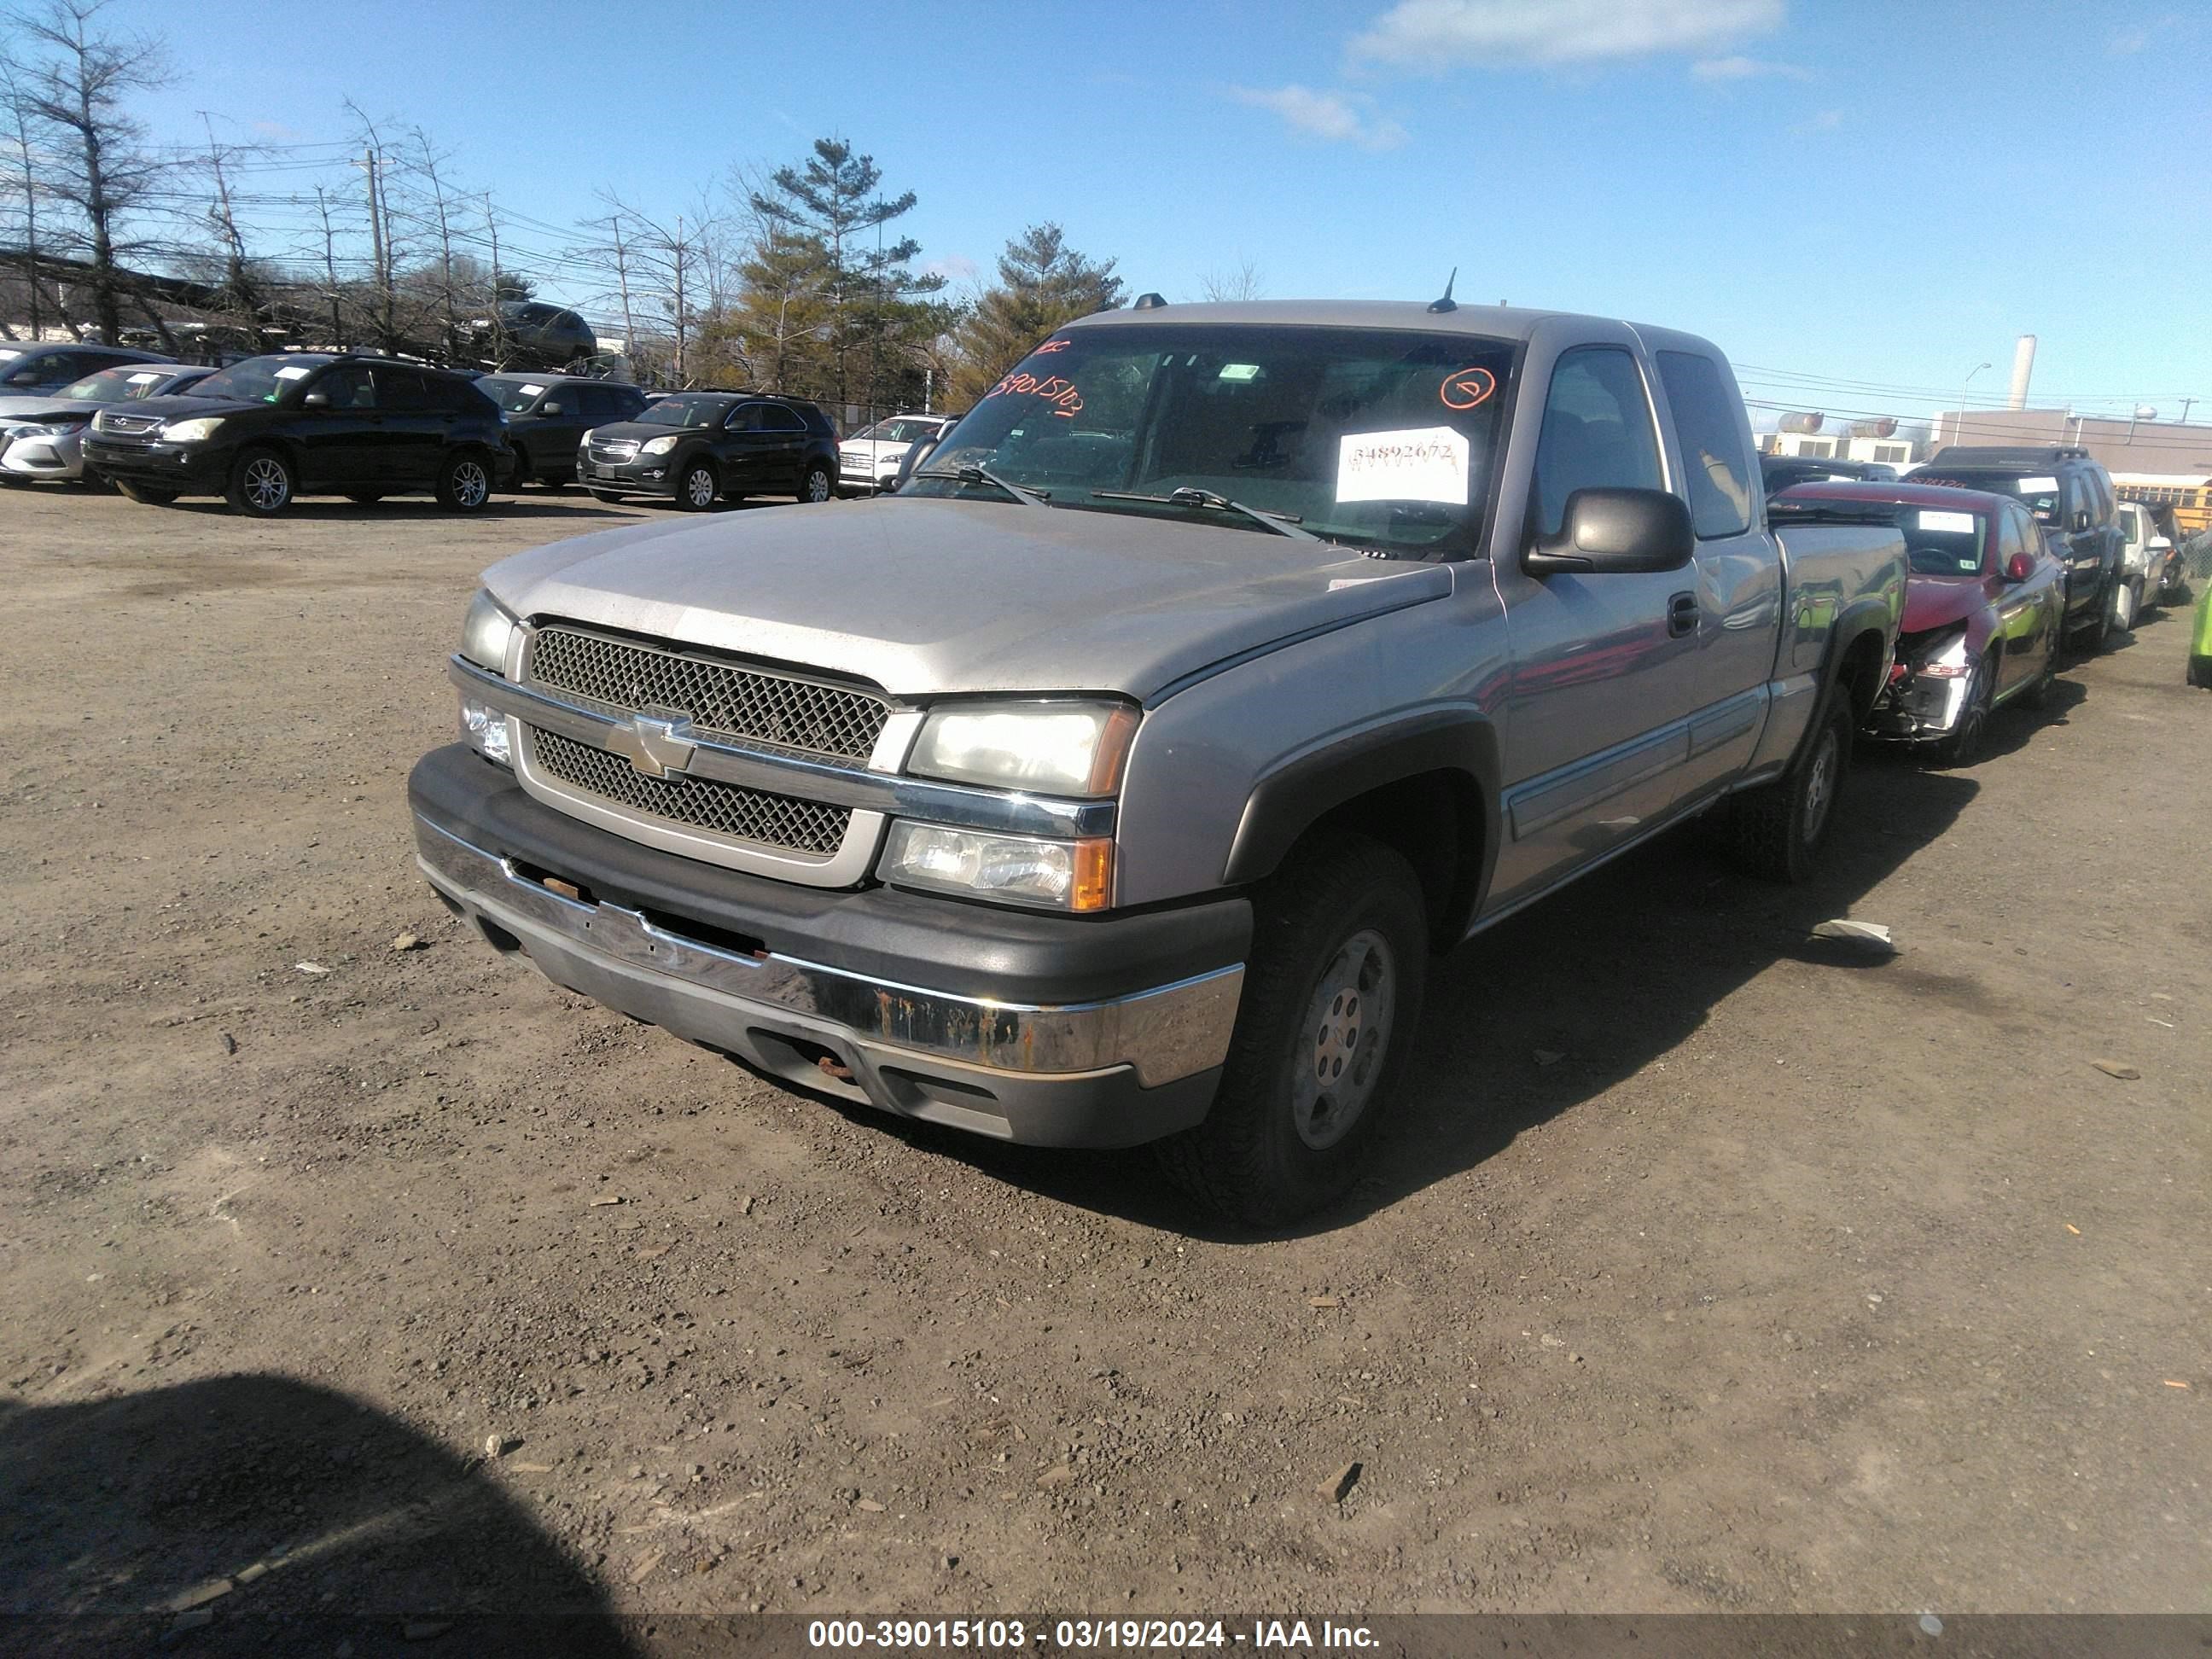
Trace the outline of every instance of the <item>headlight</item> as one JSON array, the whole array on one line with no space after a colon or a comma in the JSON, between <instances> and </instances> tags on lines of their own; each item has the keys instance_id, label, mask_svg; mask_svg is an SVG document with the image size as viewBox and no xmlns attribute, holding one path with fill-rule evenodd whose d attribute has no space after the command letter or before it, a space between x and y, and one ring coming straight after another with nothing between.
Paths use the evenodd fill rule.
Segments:
<instances>
[{"instance_id":1,"label":"headlight","mask_svg":"<svg viewBox=\"0 0 2212 1659\"><path fill-rule=\"evenodd\" d=\"M580 445L587 445L592 442L595 435L595 429L586 429L580 435L579 440Z\"/></svg>"},{"instance_id":2,"label":"headlight","mask_svg":"<svg viewBox=\"0 0 2212 1659\"><path fill-rule=\"evenodd\" d=\"M1966 632L1962 629L1952 634L1922 658L1919 666L1921 672L1940 678L1964 676L1971 671Z\"/></svg>"},{"instance_id":3,"label":"headlight","mask_svg":"<svg viewBox=\"0 0 2212 1659\"><path fill-rule=\"evenodd\" d=\"M163 441L184 443L204 441L211 438L221 425L222 416L196 418L164 424L160 434Z\"/></svg>"},{"instance_id":4,"label":"headlight","mask_svg":"<svg viewBox=\"0 0 2212 1659\"><path fill-rule=\"evenodd\" d=\"M657 455L665 454L673 450L680 441L679 436L672 434L651 440L642 445L639 452L642 455Z\"/></svg>"},{"instance_id":5,"label":"headlight","mask_svg":"<svg viewBox=\"0 0 2212 1659\"><path fill-rule=\"evenodd\" d=\"M485 590L479 590L471 602L465 623L460 653L468 660L495 673L505 674L509 647L518 623Z\"/></svg>"},{"instance_id":6,"label":"headlight","mask_svg":"<svg viewBox=\"0 0 2212 1659\"><path fill-rule=\"evenodd\" d=\"M1115 793L1137 720L1135 711L1121 704L1037 702L1017 704L951 706L932 714L922 726L908 766L913 773L954 781L1049 793L1102 797Z\"/></svg>"},{"instance_id":7,"label":"headlight","mask_svg":"<svg viewBox=\"0 0 2212 1659\"><path fill-rule=\"evenodd\" d=\"M884 881L895 884L1028 906L1082 912L1104 910L1110 900L1113 843L1105 838L1062 842L987 834L919 823L900 822L893 824L878 872Z\"/></svg>"},{"instance_id":8,"label":"headlight","mask_svg":"<svg viewBox=\"0 0 2212 1659\"><path fill-rule=\"evenodd\" d=\"M67 436L73 428L68 426L33 424L23 424L7 427L4 434L9 441L29 438L48 438Z\"/></svg>"}]
</instances>

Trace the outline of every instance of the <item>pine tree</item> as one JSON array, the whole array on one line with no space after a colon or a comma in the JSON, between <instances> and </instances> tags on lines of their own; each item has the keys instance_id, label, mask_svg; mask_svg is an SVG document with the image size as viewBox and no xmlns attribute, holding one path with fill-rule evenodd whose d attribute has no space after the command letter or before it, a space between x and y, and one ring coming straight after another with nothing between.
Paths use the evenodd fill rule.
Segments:
<instances>
[{"instance_id":1,"label":"pine tree","mask_svg":"<svg viewBox=\"0 0 2212 1659\"><path fill-rule=\"evenodd\" d=\"M968 408L1054 329L1073 319L1119 306L1123 283L1114 273L1115 260L1093 263L1066 245L1061 226L1050 222L1028 228L1020 238L1010 240L998 264L999 284L984 293L957 334L961 357L946 407L957 410Z\"/></svg>"},{"instance_id":2,"label":"pine tree","mask_svg":"<svg viewBox=\"0 0 2212 1659\"><path fill-rule=\"evenodd\" d=\"M802 246L811 243L820 261L818 292L824 308L825 384L815 389L844 405L895 379L914 332L927 326L920 300L945 285L942 276L916 273L909 268L921 246L911 236L887 240L882 228L911 210L918 199L911 190L894 198L879 195L882 169L844 140L823 138L802 163L777 169L764 189L750 192L750 206L767 228L756 258L798 258ZM753 283L747 280L746 309L754 310Z\"/></svg>"}]
</instances>

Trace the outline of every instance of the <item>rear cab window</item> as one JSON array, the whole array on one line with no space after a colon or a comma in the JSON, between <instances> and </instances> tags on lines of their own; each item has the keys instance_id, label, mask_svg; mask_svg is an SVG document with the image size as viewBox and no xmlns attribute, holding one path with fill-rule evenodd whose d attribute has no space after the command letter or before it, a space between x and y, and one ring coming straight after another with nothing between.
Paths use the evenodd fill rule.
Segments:
<instances>
[{"instance_id":1,"label":"rear cab window","mask_svg":"<svg viewBox=\"0 0 2212 1659\"><path fill-rule=\"evenodd\" d=\"M1674 421L1685 468L1695 534L1701 540L1742 534L1751 525L1753 478L1740 415L1741 402L1711 358L1692 353L1662 349L1656 354L1656 366Z\"/></svg>"}]
</instances>

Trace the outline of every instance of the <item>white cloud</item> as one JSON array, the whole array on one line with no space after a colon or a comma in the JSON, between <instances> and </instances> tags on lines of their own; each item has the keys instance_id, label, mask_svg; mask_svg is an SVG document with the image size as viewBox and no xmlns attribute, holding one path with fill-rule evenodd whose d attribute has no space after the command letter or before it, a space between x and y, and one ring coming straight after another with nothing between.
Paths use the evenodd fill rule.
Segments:
<instances>
[{"instance_id":1,"label":"white cloud","mask_svg":"<svg viewBox=\"0 0 2212 1659\"><path fill-rule=\"evenodd\" d=\"M1319 92L1291 83L1277 89L1230 88L1231 95L1242 103L1273 111L1293 130L1322 141L1351 143L1372 150L1389 149L1401 144L1409 137L1406 130L1395 121L1375 115L1366 106L1370 100L1335 92Z\"/></svg>"},{"instance_id":2,"label":"white cloud","mask_svg":"<svg viewBox=\"0 0 2212 1659\"><path fill-rule=\"evenodd\" d=\"M1700 60L1692 65L1691 73L1697 80L1711 82L1721 82L1767 76L1778 76L1802 80L1810 78L1807 71L1797 65L1737 55Z\"/></svg>"},{"instance_id":3,"label":"white cloud","mask_svg":"<svg viewBox=\"0 0 2212 1659\"><path fill-rule=\"evenodd\" d=\"M1401 0L1352 42L1352 57L1434 71L1461 65L1542 64L1629 58L1665 52L1702 52L1774 29L1784 21L1786 0Z\"/></svg>"},{"instance_id":4,"label":"white cloud","mask_svg":"<svg viewBox=\"0 0 2212 1659\"><path fill-rule=\"evenodd\" d=\"M961 282L971 281L980 275L981 269L976 261L962 255L953 254L927 262L920 268L922 275L941 275L950 281Z\"/></svg>"}]
</instances>

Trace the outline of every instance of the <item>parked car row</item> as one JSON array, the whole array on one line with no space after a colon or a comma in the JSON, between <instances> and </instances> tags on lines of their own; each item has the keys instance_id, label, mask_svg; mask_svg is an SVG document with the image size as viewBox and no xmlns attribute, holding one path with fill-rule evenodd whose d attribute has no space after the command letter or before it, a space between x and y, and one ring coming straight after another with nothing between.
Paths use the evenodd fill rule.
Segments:
<instances>
[{"instance_id":1,"label":"parked car row","mask_svg":"<svg viewBox=\"0 0 2212 1659\"><path fill-rule=\"evenodd\" d=\"M839 454L836 428L822 409L800 398L730 392L656 393L587 376L514 372L477 375L367 353L285 352L252 357L219 369L183 366L136 349L63 346L0 354L0 478L105 481L137 501L167 505L188 495L219 496L242 514L273 515L304 495L338 495L364 504L393 495L432 493L450 511L477 511L501 488L581 483L601 501L643 495L694 510L760 494L823 502L838 492ZM877 445L894 471L905 444L886 441Z\"/></svg>"}]
</instances>

